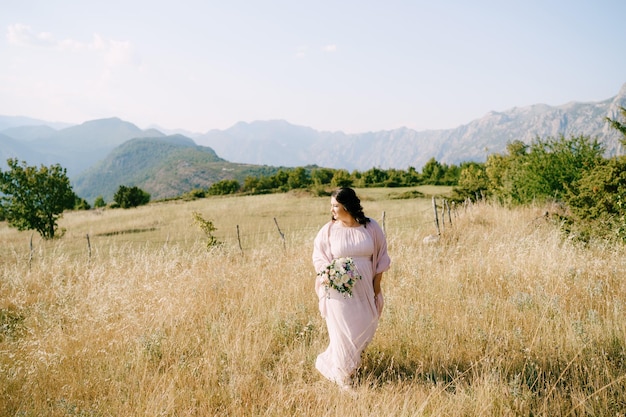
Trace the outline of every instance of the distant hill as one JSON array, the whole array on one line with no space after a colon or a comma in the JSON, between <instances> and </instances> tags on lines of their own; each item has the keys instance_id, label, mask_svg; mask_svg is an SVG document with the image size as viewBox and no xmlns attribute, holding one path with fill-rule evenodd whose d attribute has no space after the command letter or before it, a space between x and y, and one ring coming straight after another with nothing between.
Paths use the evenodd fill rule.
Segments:
<instances>
[{"instance_id":1,"label":"distant hill","mask_svg":"<svg viewBox=\"0 0 626 417\"><path fill-rule=\"evenodd\" d=\"M74 191L80 196L90 202L94 201L96 197L101 196L108 202L112 200L114 194L120 185L137 186L150 194L153 200L179 196L194 189L206 189L215 182L225 179L236 179L242 183L246 176L268 175L274 173L277 168L231 163L222 159L210 148L196 145L191 139L180 135L161 137L132 139L115 148L105 159L99 162L76 178L73 185Z\"/></svg>"},{"instance_id":2,"label":"distant hill","mask_svg":"<svg viewBox=\"0 0 626 417\"><path fill-rule=\"evenodd\" d=\"M20 126L8 128L2 131L4 134L16 140L24 142L30 142L35 141L39 139L46 139L57 135L58 131L55 129L47 125L26 125L24 126Z\"/></svg>"},{"instance_id":3,"label":"distant hill","mask_svg":"<svg viewBox=\"0 0 626 417\"><path fill-rule=\"evenodd\" d=\"M31 149L28 144L0 132L0 162L1 160L0 168L4 169L6 166L6 160L10 158L14 158L18 155L36 155L35 158L40 161L46 160L46 155Z\"/></svg>"},{"instance_id":4,"label":"distant hill","mask_svg":"<svg viewBox=\"0 0 626 417\"><path fill-rule=\"evenodd\" d=\"M56 130L62 129L71 126L72 124L60 122L51 122L33 118L22 116L6 116L0 115L0 131L10 128L14 127L31 126L39 126L43 125L48 126Z\"/></svg>"},{"instance_id":5,"label":"distant hill","mask_svg":"<svg viewBox=\"0 0 626 417\"><path fill-rule=\"evenodd\" d=\"M72 178L102 159L117 146L132 138L164 136L161 132L154 130L142 130L133 124L116 118L89 121L79 125L72 126L57 130L47 125L31 125L10 127L0 132L5 135L19 141L23 145L18 152L14 152L12 157L27 161L28 165L33 165L58 163L67 169L68 175ZM6 159L1 154L3 164Z\"/></svg>"}]
</instances>

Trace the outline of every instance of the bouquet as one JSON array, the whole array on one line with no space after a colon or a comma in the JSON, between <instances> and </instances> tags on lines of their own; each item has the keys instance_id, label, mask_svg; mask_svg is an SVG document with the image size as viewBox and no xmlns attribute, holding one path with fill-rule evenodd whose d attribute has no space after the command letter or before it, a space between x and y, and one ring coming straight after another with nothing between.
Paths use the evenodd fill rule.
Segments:
<instances>
[{"instance_id":1,"label":"bouquet","mask_svg":"<svg viewBox=\"0 0 626 417\"><path fill-rule=\"evenodd\" d=\"M361 277L358 273L352 258L348 257L344 257L335 259L317 274L321 279L321 283L325 286L328 298L329 296L329 289L334 289L340 293L345 297L352 297L352 288L357 280L361 279Z\"/></svg>"}]
</instances>

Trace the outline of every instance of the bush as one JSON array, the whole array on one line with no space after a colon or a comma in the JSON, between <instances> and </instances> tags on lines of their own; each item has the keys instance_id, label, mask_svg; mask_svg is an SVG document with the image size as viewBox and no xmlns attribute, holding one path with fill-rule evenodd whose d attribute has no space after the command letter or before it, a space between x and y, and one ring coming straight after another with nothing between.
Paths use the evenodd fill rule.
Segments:
<instances>
[{"instance_id":1,"label":"bush","mask_svg":"<svg viewBox=\"0 0 626 417\"><path fill-rule=\"evenodd\" d=\"M182 196L183 200L187 201L191 201L203 198L205 198L207 194L207 190L203 189L193 189L187 193Z\"/></svg>"},{"instance_id":2,"label":"bush","mask_svg":"<svg viewBox=\"0 0 626 417\"><path fill-rule=\"evenodd\" d=\"M565 138L562 134L559 138L536 139L529 147L517 140L507 146L508 155L490 154L486 163L486 173L489 178L490 192L503 201L514 204L528 204L535 201L564 200L569 188L587 172L602 162L605 149L597 140L584 136Z\"/></svg>"},{"instance_id":3,"label":"bush","mask_svg":"<svg viewBox=\"0 0 626 417\"><path fill-rule=\"evenodd\" d=\"M106 206L106 203L103 197L101 196L97 196L94 202L94 207L97 208L101 208Z\"/></svg>"},{"instance_id":4,"label":"bush","mask_svg":"<svg viewBox=\"0 0 626 417\"><path fill-rule=\"evenodd\" d=\"M131 187L128 187L121 185L118 189L114 196L114 201L122 208L130 208L139 206L147 204L150 200L150 195L146 192L135 186Z\"/></svg>"},{"instance_id":5,"label":"bush","mask_svg":"<svg viewBox=\"0 0 626 417\"><path fill-rule=\"evenodd\" d=\"M593 236L614 237L626 242L626 156L613 158L585 173L570 191L568 195L568 203L574 219L586 235Z\"/></svg>"},{"instance_id":6,"label":"bush","mask_svg":"<svg viewBox=\"0 0 626 417\"><path fill-rule=\"evenodd\" d=\"M77 196L76 196L74 208L74 210L89 210L92 208L91 207L88 202L84 199Z\"/></svg>"},{"instance_id":7,"label":"bush","mask_svg":"<svg viewBox=\"0 0 626 417\"><path fill-rule=\"evenodd\" d=\"M241 189L241 186L237 180L222 180L215 183L210 186L207 192L210 195L224 195L233 194L237 192Z\"/></svg>"},{"instance_id":8,"label":"bush","mask_svg":"<svg viewBox=\"0 0 626 417\"><path fill-rule=\"evenodd\" d=\"M469 198L470 200L474 201L478 200L478 196L489 196L489 179L484 164L474 163L468 163L461 169L460 176L457 187L453 188L453 192L452 199L455 201L464 201Z\"/></svg>"},{"instance_id":9,"label":"bush","mask_svg":"<svg viewBox=\"0 0 626 417\"><path fill-rule=\"evenodd\" d=\"M206 245L207 249L220 245L220 243L213 234L217 229L213 224L211 220L205 220L200 213L194 211L192 214L193 222L200 227L200 229L204 232L207 239Z\"/></svg>"}]
</instances>

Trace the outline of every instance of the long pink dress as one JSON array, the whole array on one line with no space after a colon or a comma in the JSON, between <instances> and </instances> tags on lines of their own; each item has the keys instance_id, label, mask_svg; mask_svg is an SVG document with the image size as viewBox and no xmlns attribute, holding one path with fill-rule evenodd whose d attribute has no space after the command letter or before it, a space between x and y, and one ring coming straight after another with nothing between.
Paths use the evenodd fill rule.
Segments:
<instances>
[{"instance_id":1,"label":"long pink dress","mask_svg":"<svg viewBox=\"0 0 626 417\"><path fill-rule=\"evenodd\" d=\"M326 350L317 357L316 368L328 379L341 385L348 385L353 372L360 366L362 352L372 340L377 329L379 317L374 299L373 279L375 274L386 271L390 265L390 259L387 253L386 239L379 225L372 218L367 226L351 227L342 226L340 222L328 222L319 232L314 241L313 263L317 271L321 270L334 259L342 257L352 257L361 279L356 282L352 290L352 297L346 297L334 290L327 290L320 284L320 280L316 278L316 289L319 299L320 312L326 321L329 337L329 344Z\"/></svg>"}]
</instances>

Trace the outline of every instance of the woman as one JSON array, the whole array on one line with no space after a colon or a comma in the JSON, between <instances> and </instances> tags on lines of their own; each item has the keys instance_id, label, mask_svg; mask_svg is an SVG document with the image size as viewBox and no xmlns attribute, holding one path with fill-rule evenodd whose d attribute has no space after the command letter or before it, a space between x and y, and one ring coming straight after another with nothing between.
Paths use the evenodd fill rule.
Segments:
<instances>
[{"instance_id":1,"label":"woman","mask_svg":"<svg viewBox=\"0 0 626 417\"><path fill-rule=\"evenodd\" d=\"M315 284L315 289L319 299L320 312L326 321L329 337L329 344L327 349L317 357L316 368L328 379L345 388L350 388L353 374L360 364L362 352L373 339L384 304L381 288L382 275L390 266L386 240L381 228L376 221L365 216L359 199L354 190L350 188L340 188L331 194L331 220L321 228L314 241L313 262L316 271L323 271L334 259L351 257L361 278L356 280L351 290L352 295L348 296L324 285L322 276L318 275Z\"/></svg>"}]
</instances>

